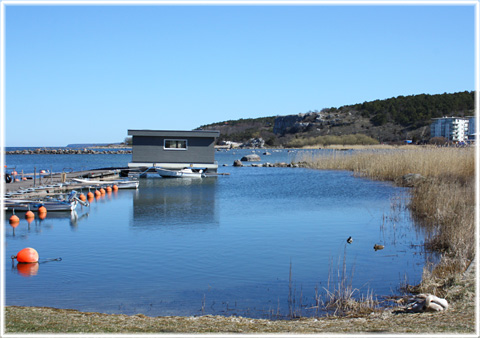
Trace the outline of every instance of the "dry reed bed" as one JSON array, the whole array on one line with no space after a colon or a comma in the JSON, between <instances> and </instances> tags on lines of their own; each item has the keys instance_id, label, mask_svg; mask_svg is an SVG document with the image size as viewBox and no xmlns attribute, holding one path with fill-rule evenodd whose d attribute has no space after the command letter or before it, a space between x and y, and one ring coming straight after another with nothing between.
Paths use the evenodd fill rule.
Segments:
<instances>
[{"instance_id":1,"label":"dry reed bed","mask_svg":"<svg viewBox=\"0 0 480 338\"><path fill-rule=\"evenodd\" d=\"M475 153L473 148L454 148L420 147L413 147L387 151L361 151L353 153L338 152L313 158L304 157L297 160L304 162L307 167L318 169L339 170L347 170L352 171L357 175L378 180L387 180L401 184L403 175L412 173L419 174L426 178L416 183L412 190L412 197L409 206L414 216L426 230L427 234L426 243L427 249L432 249L442 254L441 262L436 265L432 271L425 271L422 283L422 291L432 291L432 288L438 289L438 283L446 285L469 265L475 255Z\"/></svg>"}]
</instances>

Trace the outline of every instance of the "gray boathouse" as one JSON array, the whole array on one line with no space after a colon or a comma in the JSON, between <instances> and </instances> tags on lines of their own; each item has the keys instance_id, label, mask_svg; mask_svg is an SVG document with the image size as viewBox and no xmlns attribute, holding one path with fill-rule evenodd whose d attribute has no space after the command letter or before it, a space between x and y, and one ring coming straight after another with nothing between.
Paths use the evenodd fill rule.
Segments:
<instances>
[{"instance_id":1,"label":"gray boathouse","mask_svg":"<svg viewBox=\"0 0 480 338\"><path fill-rule=\"evenodd\" d=\"M194 169L204 169L208 172L217 172L218 165L215 159L215 150L214 146L216 138L220 135L220 131L205 131L201 130L187 131L145 130L128 130L128 135L132 136L132 162L128 164L129 168L134 169L144 169L154 167L167 169L178 170L188 167Z\"/></svg>"}]
</instances>

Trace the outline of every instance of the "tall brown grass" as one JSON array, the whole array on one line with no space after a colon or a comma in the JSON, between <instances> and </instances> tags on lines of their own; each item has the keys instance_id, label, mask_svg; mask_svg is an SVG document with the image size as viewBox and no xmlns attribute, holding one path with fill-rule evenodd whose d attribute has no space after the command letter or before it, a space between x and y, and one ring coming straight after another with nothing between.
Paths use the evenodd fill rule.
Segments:
<instances>
[{"instance_id":1,"label":"tall brown grass","mask_svg":"<svg viewBox=\"0 0 480 338\"><path fill-rule=\"evenodd\" d=\"M354 171L356 174L379 180L387 180L394 181L409 173L417 173L429 178L447 178L451 180L461 179L464 183L475 176L474 150L471 148L453 148L419 147L412 146L410 149L406 148L390 150L366 151L356 152L352 154L341 151L337 151L330 154L313 158L304 157L296 160L298 161L305 162L309 167L317 169L347 170Z\"/></svg>"},{"instance_id":2,"label":"tall brown grass","mask_svg":"<svg viewBox=\"0 0 480 338\"><path fill-rule=\"evenodd\" d=\"M379 180L388 180L401 184L403 176L410 173L420 174L425 178L414 185L411 192L412 197L409 206L414 216L426 230L427 236L425 244L427 248L435 250L443 255L440 263L423 276L431 279L440 278L447 279L464 270L475 256L475 153L473 148L454 148L420 147L413 146L409 149L382 151L361 151L353 153L338 152L328 155L311 158L305 157L296 159L311 168L337 170L351 170L357 175Z\"/></svg>"}]
</instances>

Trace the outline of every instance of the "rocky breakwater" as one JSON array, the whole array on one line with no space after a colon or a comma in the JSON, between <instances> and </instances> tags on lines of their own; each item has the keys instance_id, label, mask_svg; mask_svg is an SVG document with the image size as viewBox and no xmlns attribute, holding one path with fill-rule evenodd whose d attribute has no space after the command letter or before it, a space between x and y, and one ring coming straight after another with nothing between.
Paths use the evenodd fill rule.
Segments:
<instances>
[{"instance_id":1,"label":"rocky breakwater","mask_svg":"<svg viewBox=\"0 0 480 338\"><path fill-rule=\"evenodd\" d=\"M85 149L62 148L58 149L42 148L36 149L21 150L7 151L4 153L7 155L22 155L45 154L53 154L57 155L68 154L131 154L133 150L129 149L123 149L101 150L90 149L84 148Z\"/></svg>"},{"instance_id":2,"label":"rocky breakwater","mask_svg":"<svg viewBox=\"0 0 480 338\"><path fill-rule=\"evenodd\" d=\"M305 167L307 166L303 164L305 163L289 163L283 162L271 163L268 162L264 163L254 163L248 166L253 167L285 167L294 168ZM243 167L245 166L241 160L235 160L233 164L233 166L238 167Z\"/></svg>"}]
</instances>

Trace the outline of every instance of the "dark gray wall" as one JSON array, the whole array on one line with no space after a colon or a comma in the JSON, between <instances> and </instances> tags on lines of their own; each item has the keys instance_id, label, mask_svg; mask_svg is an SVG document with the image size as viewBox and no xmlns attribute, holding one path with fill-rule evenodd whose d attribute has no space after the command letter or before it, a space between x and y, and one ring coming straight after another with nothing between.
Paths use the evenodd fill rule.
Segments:
<instances>
[{"instance_id":1,"label":"dark gray wall","mask_svg":"<svg viewBox=\"0 0 480 338\"><path fill-rule=\"evenodd\" d=\"M138 163L214 163L215 159L214 138L210 137L177 137L171 136L167 137L151 136L134 136L132 138L132 161ZM188 144L188 150L164 150L164 139L186 139Z\"/></svg>"}]
</instances>

